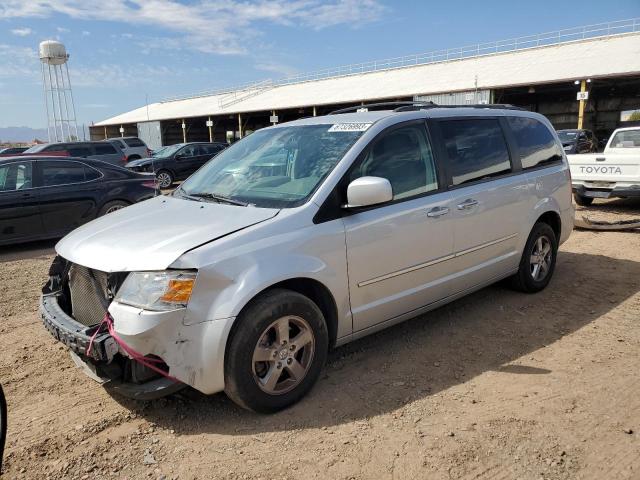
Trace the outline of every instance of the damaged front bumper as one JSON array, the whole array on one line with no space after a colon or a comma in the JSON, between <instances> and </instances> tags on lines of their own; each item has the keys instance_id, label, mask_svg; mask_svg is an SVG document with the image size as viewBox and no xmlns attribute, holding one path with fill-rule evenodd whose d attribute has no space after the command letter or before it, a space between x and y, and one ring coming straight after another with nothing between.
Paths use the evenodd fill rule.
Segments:
<instances>
[{"instance_id":1,"label":"damaged front bumper","mask_svg":"<svg viewBox=\"0 0 640 480\"><path fill-rule=\"evenodd\" d=\"M187 385L165 377L161 377L142 382L124 381L122 367L113 362L119 352L119 347L116 341L107 333L98 333L90 343L92 337L99 326L88 327L76 321L63 310L58 301L58 294L46 294L41 296L40 305L40 312L44 326L52 335L56 339L69 348L73 360L89 377L102 384L108 389L127 397L140 400L149 400L162 397L178 391ZM91 342L91 352L86 353Z\"/></svg>"}]
</instances>

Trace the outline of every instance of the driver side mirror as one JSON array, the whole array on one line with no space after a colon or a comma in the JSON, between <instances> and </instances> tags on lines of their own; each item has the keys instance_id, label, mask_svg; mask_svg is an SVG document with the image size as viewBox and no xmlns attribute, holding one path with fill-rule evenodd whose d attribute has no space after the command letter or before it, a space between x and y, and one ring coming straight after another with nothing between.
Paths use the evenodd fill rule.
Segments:
<instances>
[{"instance_id":1,"label":"driver side mirror","mask_svg":"<svg viewBox=\"0 0 640 480\"><path fill-rule=\"evenodd\" d=\"M369 176L354 179L347 187L347 204L344 208L354 208L371 206L389 202L393 199L393 194L390 182L385 178Z\"/></svg>"}]
</instances>

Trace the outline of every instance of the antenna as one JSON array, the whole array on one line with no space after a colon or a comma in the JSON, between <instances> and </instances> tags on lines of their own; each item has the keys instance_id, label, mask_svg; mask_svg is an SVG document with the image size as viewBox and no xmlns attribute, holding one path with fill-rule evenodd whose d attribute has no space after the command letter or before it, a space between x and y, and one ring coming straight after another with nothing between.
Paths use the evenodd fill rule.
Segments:
<instances>
[{"instance_id":1,"label":"antenna","mask_svg":"<svg viewBox=\"0 0 640 480\"><path fill-rule=\"evenodd\" d=\"M41 63L44 96L47 119L48 142L62 142L74 139L79 141L74 102L70 80L68 65L69 56L64 45L60 42L52 40L40 42L39 49L39 55Z\"/></svg>"}]
</instances>

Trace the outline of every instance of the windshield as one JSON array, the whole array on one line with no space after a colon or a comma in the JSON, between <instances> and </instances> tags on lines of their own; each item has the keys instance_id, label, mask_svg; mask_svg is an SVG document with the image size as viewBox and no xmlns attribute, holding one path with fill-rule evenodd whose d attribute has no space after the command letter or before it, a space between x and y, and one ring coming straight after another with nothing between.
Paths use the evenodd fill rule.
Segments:
<instances>
[{"instance_id":1,"label":"windshield","mask_svg":"<svg viewBox=\"0 0 640 480\"><path fill-rule=\"evenodd\" d=\"M281 127L258 131L226 149L194 174L182 186L180 191L188 195L200 196L210 194L221 196L260 207L271 208L289 208L303 204L354 143L362 135L363 131L341 131L327 124L315 125Z\"/></svg>"},{"instance_id":2,"label":"windshield","mask_svg":"<svg viewBox=\"0 0 640 480\"><path fill-rule=\"evenodd\" d=\"M39 144L41 145L36 145L32 147L31 147L24 152L22 153L37 153L44 149L47 145L48 144Z\"/></svg>"},{"instance_id":3,"label":"windshield","mask_svg":"<svg viewBox=\"0 0 640 480\"><path fill-rule=\"evenodd\" d=\"M621 131L615 134L610 144L610 148L636 148L640 147L640 129L634 130Z\"/></svg>"},{"instance_id":4,"label":"windshield","mask_svg":"<svg viewBox=\"0 0 640 480\"><path fill-rule=\"evenodd\" d=\"M558 135L562 143L567 143L574 142L578 136L578 132L574 131L557 131Z\"/></svg>"},{"instance_id":5,"label":"windshield","mask_svg":"<svg viewBox=\"0 0 640 480\"><path fill-rule=\"evenodd\" d=\"M176 145L167 146L153 152L152 156L155 157L168 157L172 155L185 145L183 144L174 144Z\"/></svg>"}]
</instances>

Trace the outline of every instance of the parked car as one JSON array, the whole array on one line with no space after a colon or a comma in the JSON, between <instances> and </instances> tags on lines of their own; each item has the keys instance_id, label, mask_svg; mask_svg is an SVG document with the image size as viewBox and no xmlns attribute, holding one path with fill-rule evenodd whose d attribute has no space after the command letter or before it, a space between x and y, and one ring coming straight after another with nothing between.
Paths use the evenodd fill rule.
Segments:
<instances>
[{"instance_id":1,"label":"parked car","mask_svg":"<svg viewBox=\"0 0 640 480\"><path fill-rule=\"evenodd\" d=\"M5 148L0 148L0 156L6 156L20 154L27 150L30 147L7 147Z\"/></svg>"},{"instance_id":2,"label":"parked car","mask_svg":"<svg viewBox=\"0 0 640 480\"><path fill-rule=\"evenodd\" d=\"M640 127L629 127L615 130L604 149L604 153L584 155L567 155L571 170L574 198L577 204L583 206L591 205L595 198L613 198L640 197Z\"/></svg>"},{"instance_id":3,"label":"parked car","mask_svg":"<svg viewBox=\"0 0 640 480\"><path fill-rule=\"evenodd\" d=\"M319 378L328 350L435 308L507 277L519 290L533 294L545 288L553 275L558 247L572 232L574 214L568 165L558 137L545 116L519 109L491 106L448 108L409 104L394 110L340 113L298 120L259 130L228 148L189 178L174 193L119 211L80 227L56 244L57 256L39 306L45 327L69 348L77 363L94 377L114 380L104 385L134 398L151 398L189 385L207 394L223 391L241 406L260 412L278 411L302 398ZM283 161L285 168L263 167Z\"/></svg>"},{"instance_id":4,"label":"parked car","mask_svg":"<svg viewBox=\"0 0 640 480\"><path fill-rule=\"evenodd\" d=\"M79 158L87 158L99 160L116 165L123 166L126 162L126 156L118 146L107 142L66 142L37 145L26 150L23 155L69 156Z\"/></svg>"},{"instance_id":5,"label":"parked car","mask_svg":"<svg viewBox=\"0 0 640 480\"><path fill-rule=\"evenodd\" d=\"M137 174L101 161L66 157L12 157L0 159L0 245L36 240L61 237L77 227L97 217L152 197L158 193L155 179L149 175Z\"/></svg>"},{"instance_id":6,"label":"parked car","mask_svg":"<svg viewBox=\"0 0 640 480\"><path fill-rule=\"evenodd\" d=\"M131 161L143 158L147 158L151 155L151 151L143 141L137 137L119 137L115 138L112 138L105 140L116 145L124 152L127 161Z\"/></svg>"},{"instance_id":7,"label":"parked car","mask_svg":"<svg viewBox=\"0 0 640 480\"><path fill-rule=\"evenodd\" d=\"M198 169L214 156L227 147L227 143L215 143L196 142L192 143L182 143L165 147L155 152L149 158L132 161L126 164L125 167L137 172L155 172L159 183L160 187L164 189L168 188L177 180L182 180L186 178Z\"/></svg>"},{"instance_id":8,"label":"parked car","mask_svg":"<svg viewBox=\"0 0 640 480\"><path fill-rule=\"evenodd\" d=\"M573 154L594 153L598 151L598 140L592 131L583 129L564 129L557 132L566 154Z\"/></svg>"}]
</instances>

